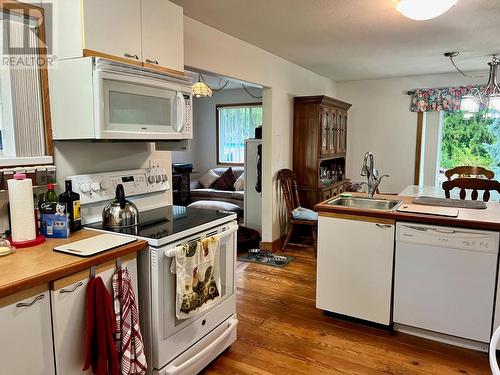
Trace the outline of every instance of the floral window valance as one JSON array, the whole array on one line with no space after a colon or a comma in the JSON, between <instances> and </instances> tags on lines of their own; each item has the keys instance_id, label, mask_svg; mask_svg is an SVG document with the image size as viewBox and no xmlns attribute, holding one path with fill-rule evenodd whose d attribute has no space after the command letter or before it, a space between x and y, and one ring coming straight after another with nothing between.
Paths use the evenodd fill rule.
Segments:
<instances>
[{"instance_id":1,"label":"floral window valance","mask_svg":"<svg viewBox=\"0 0 500 375\"><path fill-rule=\"evenodd\" d=\"M458 87L432 88L428 89L417 89L413 91L411 102L411 111L414 112L447 111L453 111L460 110L460 101L463 96L470 93L474 89L481 89L481 86L460 86Z\"/></svg>"}]
</instances>

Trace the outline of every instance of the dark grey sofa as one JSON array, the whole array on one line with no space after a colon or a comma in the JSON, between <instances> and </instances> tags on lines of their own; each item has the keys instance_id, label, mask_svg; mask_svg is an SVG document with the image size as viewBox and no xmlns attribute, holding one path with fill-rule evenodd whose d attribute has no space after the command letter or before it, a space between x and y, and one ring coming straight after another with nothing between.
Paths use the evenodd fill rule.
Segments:
<instances>
[{"instance_id":1,"label":"dark grey sofa","mask_svg":"<svg viewBox=\"0 0 500 375\"><path fill-rule=\"evenodd\" d=\"M210 188L203 188L197 180L191 181L190 196L192 202L203 200L221 201L231 203L239 206L242 211L244 208L244 191L228 191L218 190ZM244 167L231 167L237 179L244 171ZM221 167L217 168L211 169L219 176L226 171L228 167Z\"/></svg>"}]
</instances>

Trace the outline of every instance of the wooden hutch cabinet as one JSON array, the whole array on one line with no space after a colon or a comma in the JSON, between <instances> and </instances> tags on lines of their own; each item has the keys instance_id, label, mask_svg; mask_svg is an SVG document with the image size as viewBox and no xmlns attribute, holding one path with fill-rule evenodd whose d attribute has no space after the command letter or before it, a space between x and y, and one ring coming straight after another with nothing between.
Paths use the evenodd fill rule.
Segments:
<instances>
[{"instance_id":1,"label":"wooden hutch cabinet","mask_svg":"<svg viewBox=\"0 0 500 375\"><path fill-rule=\"evenodd\" d=\"M294 135L293 168L296 173L300 199L303 207L311 208L316 204L339 194L345 191L349 181L345 179L345 161L347 149L347 116L350 104L325 96L294 97Z\"/></svg>"}]
</instances>

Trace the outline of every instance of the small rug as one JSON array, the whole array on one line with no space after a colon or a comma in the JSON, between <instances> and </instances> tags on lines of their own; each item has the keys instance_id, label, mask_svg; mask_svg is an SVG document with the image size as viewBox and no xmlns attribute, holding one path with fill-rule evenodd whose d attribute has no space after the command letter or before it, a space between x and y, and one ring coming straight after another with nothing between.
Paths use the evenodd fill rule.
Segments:
<instances>
[{"instance_id":1,"label":"small rug","mask_svg":"<svg viewBox=\"0 0 500 375\"><path fill-rule=\"evenodd\" d=\"M282 264L277 264L274 260L274 254L271 252L261 252L261 255L252 255L248 254L239 256L237 258L238 261L255 263L272 266L277 267L284 267L294 260L294 257L290 256L286 256L286 261Z\"/></svg>"}]
</instances>

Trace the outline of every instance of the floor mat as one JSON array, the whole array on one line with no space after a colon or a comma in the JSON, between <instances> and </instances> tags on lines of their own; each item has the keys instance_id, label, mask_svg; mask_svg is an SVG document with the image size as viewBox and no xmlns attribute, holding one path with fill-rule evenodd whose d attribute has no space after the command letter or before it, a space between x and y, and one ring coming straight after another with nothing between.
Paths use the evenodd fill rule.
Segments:
<instances>
[{"instance_id":1,"label":"floor mat","mask_svg":"<svg viewBox=\"0 0 500 375\"><path fill-rule=\"evenodd\" d=\"M267 265L277 267L284 267L294 260L294 257L290 256L281 255L279 256L287 259L282 263L276 263L275 258L275 254L271 252L262 252L258 255L253 255L247 254L236 257L238 261L255 263Z\"/></svg>"}]
</instances>

